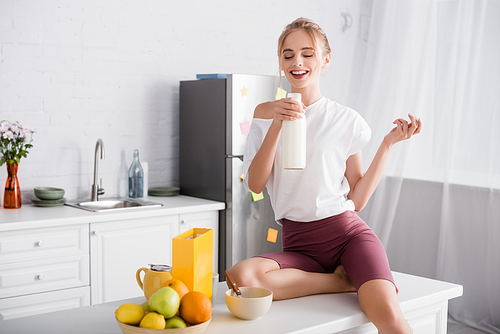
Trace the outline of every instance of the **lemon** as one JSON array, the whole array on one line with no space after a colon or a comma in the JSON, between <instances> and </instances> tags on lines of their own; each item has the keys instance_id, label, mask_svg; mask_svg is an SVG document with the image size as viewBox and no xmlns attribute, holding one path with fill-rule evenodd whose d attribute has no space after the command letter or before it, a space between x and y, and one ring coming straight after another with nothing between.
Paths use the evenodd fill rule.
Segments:
<instances>
[{"instance_id":1,"label":"lemon","mask_svg":"<svg viewBox=\"0 0 500 334\"><path fill-rule=\"evenodd\" d=\"M122 305L115 311L115 315L118 320L122 323L133 325L138 325L141 321L145 313L143 307L139 305L132 303L127 303Z\"/></svg>"},{"instance_id":2,"label":"lemon","mask_svg":"<svg viewBox=\"0 0 500 334\"><path fill-rule=\"evenodd\" d=\"M140 322L139 328L140 327L145 328L160 329L164 329L166 324L166 322L164 316L155 312L148 312L143 318Z\"/></svg>"}]
</instances>

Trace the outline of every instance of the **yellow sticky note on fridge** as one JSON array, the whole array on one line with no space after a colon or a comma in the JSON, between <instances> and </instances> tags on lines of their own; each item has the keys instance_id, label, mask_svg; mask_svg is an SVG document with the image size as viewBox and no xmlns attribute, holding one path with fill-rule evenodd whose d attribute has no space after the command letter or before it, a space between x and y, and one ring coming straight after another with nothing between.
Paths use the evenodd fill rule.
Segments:
<instances>
[{"instance_id":1,"label":"yellow sticky note on fridge","mask_svg":"<svg viewBox=\"0 0 500 334\"><path fill-rule=\"evenodd\" d=\"M287 91L279 87L278 86L275 98L275 100L280 100L281 98L285 98L287 95Z\"/></svg>"},{"instance_id":2,"label":"yellow sticky note on fridge","mask_svg":"<svg viewBox=\"0 0 500 334\"><path fill-rule=\"evenodd\" d=\"M262 192L258 194L252 192L252 200L254 201L258 201L263 199L264 197L263 193Z\"/></svg>"},{"instance_id":3,"label":"yellow sticky note on fridge","mask_svg":"<svg viewBox=\"0 0 500 334\"><path fill-rule=\"evenodd\" d=\"M269 227L266 240L269 242L276 243L277 238L278 234L278 230L270 228Z\"/></svg>"}]
</instances>

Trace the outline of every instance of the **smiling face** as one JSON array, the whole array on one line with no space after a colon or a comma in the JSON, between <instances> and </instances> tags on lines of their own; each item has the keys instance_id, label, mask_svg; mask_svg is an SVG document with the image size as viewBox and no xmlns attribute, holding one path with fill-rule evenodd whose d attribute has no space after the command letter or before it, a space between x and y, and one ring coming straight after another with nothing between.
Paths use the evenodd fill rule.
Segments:
<instances>
[{"instance_id":1,"label":"smiling face","mask_svg":"<svg viewBox=\"0 0 500 334\"><path fill-rule=\"evenodd\" d=\"M288 34L283 42L282 52L280 56L280 64L281 68L285 73L287 79L295 90L301 90L307 88L319 88L319 76L322 68L326 68L330 60L330 54L323 51L316 46L308 33L303 30L297 30Z\"/></svg>"}]
</instances>

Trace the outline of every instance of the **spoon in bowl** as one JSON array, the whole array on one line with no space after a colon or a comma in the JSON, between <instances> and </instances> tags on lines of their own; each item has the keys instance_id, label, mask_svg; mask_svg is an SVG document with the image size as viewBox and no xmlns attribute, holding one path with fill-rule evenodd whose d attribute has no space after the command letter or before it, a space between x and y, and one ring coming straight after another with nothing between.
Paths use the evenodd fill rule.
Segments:
<instances>
[{"instance_id":1,"label":"spoon in bowl","mask_svg":"<svg viewBox=\"0 0 500 334\"><path fill-rule=\"evenodd\" d=\"M238 298L242 298L240 289L239 288L234 279L228 270L225 270L226 282L229 288L233 290Z\"/></svg>"}]
</instances>

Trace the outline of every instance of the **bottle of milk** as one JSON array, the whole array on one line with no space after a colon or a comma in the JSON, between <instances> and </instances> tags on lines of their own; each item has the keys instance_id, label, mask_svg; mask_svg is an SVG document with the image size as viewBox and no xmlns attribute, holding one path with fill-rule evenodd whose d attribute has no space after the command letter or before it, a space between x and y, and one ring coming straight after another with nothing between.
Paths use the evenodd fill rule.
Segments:
<instances>
[{"instance_id":1,"label":"bottle of milk","mask_svg":"<svg viewBox=\"0 0 500 334\"><path fill-rule=\"evenodd\" d=\"M302 118L291 121L283 121L282 126L282 165L284 169L290 169L299 170L305 168L306 162L306 118L304 113L301 113ZM293 98L300 102L301 102L301 93L289 93L288 96Z\"/></svg>"}]
</instances>

